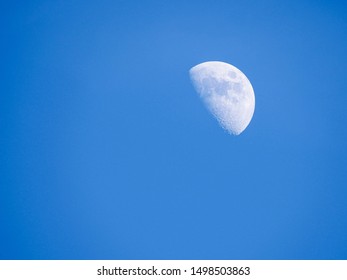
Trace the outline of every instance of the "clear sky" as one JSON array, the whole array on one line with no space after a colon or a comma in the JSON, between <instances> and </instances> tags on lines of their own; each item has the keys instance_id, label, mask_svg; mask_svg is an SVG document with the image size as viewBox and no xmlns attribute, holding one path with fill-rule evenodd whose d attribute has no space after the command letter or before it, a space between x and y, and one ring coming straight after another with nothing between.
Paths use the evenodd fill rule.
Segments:
<instances>
[{"instance_id":1,"label":"clear sky","mask_svg":"<svg viewBox=\"0 0 347 280\"><path fill-rule=\"evenodd\" d=\"M1 4L0 168L0 258L5 259L347 259L347 4L340 1L106 1L6 1ZM231 136L222 129L200 101L189 79L189 68L208 60L218 60L233 64L246 74L253 86L256 99L255 113L249 127L239 136Z\"/></svg>"}]
</instances>

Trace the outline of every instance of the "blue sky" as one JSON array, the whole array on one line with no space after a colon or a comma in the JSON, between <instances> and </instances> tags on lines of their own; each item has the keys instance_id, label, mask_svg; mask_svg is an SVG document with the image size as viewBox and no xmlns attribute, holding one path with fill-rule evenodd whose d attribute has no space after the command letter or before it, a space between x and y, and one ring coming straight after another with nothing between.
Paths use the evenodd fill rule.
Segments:
<instances>
[{"instance_id":1,"label":"blue sky","mask_svg":"<svg viewBox=\"0 0 347 280\"><path fill-rule=\"evenodd\" d=\"M2 24L1 33L2 73L0 97L0 259L347 259L347 253L347 53L347 5L340 1L102 1L11 1L1 4ZM223 131L199 99L189 79L189 69L200 62L218 60L233 64L245 73L253 85L256 99L255 113L249 126L239 137L232 136Z\"/></svg>"}]
</instances>

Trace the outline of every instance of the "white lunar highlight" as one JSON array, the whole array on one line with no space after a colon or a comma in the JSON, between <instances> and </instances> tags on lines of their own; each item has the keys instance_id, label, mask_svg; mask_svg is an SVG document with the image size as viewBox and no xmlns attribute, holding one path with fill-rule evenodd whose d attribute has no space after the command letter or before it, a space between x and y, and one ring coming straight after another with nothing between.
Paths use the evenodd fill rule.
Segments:
<instances>
[{"instance_id":1,"label":"white lunar highlight","mask_svg":"<svg viewBox=\"0 0 347 280\"><path fill-rule=\"evenodd\" d=\"M254 113L255 105L255 98L253 89L251 83L243 73L237 68L227 63L216 61L209 61L197 65L190 69L190 77L195 89L204 102L209 111L214 115L222 127L232 134L237 135L243 132L250 122Z\"/></svg>"}]
</instances>

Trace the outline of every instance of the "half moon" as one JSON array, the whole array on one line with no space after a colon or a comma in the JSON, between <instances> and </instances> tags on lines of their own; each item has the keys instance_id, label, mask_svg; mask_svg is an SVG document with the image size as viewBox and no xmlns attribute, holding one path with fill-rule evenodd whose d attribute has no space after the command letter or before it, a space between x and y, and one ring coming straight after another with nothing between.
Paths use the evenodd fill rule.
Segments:
<instances>
[{"instance_id":1,"label":"half moon","mask_svg":"<svg viewBox=\"0 0 347 280\"><path fill-rule=\"evenodd\" d=\"M190 69L190 78L196 90L208 109L215 117L221 126L231 134L238 135L244 131L252 119L255 107L255 98L253 88L250 82L245 75L236 67L227 63L216 61L209 61L197 65Z\"/></svg>"}]
</instances>

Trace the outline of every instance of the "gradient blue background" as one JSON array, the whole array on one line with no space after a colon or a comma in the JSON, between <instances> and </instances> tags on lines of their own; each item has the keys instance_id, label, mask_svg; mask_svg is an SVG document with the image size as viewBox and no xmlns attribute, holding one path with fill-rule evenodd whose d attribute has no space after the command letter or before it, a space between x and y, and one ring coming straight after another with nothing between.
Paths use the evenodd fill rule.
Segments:
<instances>
[{"instance_id":1,"label":"gradient blue background","mask_svg":"<svg viewBox=\"0 0 347 280\"><path fill-rule=\"evenodd\" d=\"M347 4L340 1L101 1L5 1L1 6L0 169L0 259L347 259ZM219 60L231 63L243 71L253 84L256 97L255 115L248 128L238 137L227 135L204 107L190 83L188 72L192 66L208 60Z\"/></svg>"}]
</instances>

